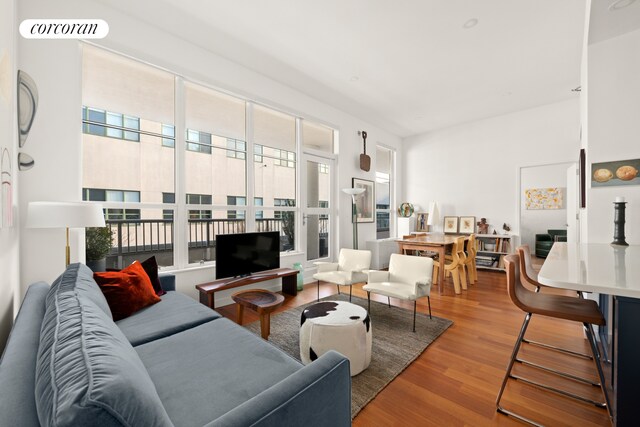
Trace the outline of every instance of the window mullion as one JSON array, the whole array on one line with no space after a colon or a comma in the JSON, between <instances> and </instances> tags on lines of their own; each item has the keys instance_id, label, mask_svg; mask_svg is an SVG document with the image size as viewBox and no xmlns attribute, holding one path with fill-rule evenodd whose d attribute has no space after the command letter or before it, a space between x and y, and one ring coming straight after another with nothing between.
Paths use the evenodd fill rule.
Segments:
<instances>
[{"instance_id":1,"label":"window mullion","mask_svg":"<svg viewBox=\"0 0 640 427\"><path fill-rule=\"evenodd\" d=\"M177 268L183 268L187 266L188 262L188 217L186 203L186 190L185 186L186 179L185 160L186 156L185 152L186 148L185 107L184 80L180 77L176 75L175 80L174 121L175 127L175 145L174 149L175 159L175 204L176 208L174 212L174 263Z\"/></svg>"},{"instance_id":2,"label":"window mullion","mask_svg":"<svg viewBox=\"0 0 640 427\"><path fill-rule=\"evenodd\" d=\"M245 168L246 172L246 209L245 213L246 229L248 231L256 231L256 226L255 215L256 211L255 204L255 178L254 139L252 122L253 124L253 104L250 102L246 102L245 107L245 124L246 154L245 158L246 166Z\"/></svg>"}]
</instances>

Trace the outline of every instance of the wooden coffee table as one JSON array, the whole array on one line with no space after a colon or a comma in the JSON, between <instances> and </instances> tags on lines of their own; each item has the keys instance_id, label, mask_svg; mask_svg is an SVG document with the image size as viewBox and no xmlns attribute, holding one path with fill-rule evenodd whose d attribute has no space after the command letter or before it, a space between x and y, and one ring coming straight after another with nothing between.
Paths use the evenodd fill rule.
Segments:
<instances>
[{"instance_id":1,"label":"wooden coffee table","mask_svg":"<svg viewBox=\"0 0 640 427\"><path fill-rule=\"evenodd\" d=\"M284 301L284 296L271 292L267 290L257 289L238 291L232 295L232 299L237 305L237 323L242 325L243 315L245 306L257 312L260 317L261 331L261 335L263 339L267 340L270 333L270 313L282 305Z\"/></svg>"}]
</instances>

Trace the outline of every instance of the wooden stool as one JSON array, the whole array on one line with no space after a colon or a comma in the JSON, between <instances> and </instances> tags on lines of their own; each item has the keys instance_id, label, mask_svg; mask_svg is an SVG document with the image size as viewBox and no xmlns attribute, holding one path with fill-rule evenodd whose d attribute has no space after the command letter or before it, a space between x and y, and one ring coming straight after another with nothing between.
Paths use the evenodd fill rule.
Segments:
<instances>
[{"instance_id":1,"label":"wooden stool","mask_svg":"<svg viewBox=\"0 0 640 427\"><path fill-rule=\"evenodd\" d=\"M257 312L260 317L261 331L261 335L263 339L267 340L270 333L270 313L283 304L284 300L284 296L266 290L259 289L245 290L234 293L232 296L233 301L237 304L237 323L242 325L243 315L245 306Z\"/></svg>"}]
</instances>

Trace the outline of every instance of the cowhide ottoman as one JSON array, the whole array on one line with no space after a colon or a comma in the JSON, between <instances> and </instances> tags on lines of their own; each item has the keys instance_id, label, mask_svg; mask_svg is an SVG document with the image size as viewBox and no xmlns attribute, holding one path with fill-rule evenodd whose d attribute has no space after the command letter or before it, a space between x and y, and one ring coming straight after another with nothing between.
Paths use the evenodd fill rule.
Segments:
<instances>
[{"instance_id":1,"label":"cowhide ottoman","mask_svg":"<svg viewBox=\"0 0 640 427\"><path fill-rule=\"evenodd\" d=\"M350 370L351 376L357 375L369 366L371 358L372 336L370 319L366 309L348 302L334 301L326 301L311 305L304 310L301 316L300 339L300 348L301 360L305 365L310 363L329 350L335 350L347 357L350 361Z\"/></svg>"}]
</instances>

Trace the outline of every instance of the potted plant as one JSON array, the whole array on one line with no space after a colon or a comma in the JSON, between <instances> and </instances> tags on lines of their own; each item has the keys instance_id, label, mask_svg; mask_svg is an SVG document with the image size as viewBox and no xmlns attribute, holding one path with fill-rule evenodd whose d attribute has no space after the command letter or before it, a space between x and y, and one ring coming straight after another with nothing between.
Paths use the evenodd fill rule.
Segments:
<instances>
[{"instance_id":1,"label":"potted plant","mask_svg":"<svg viewBox=\"0 0 640 427\"><path fill-rule=\"evenodd\" d=\"M90 227L86 229L86 265L95 272L98 271L106 271L106 256L109 252L112 245L112 230L108 227Z\"/></svg>"}]
</instances>

